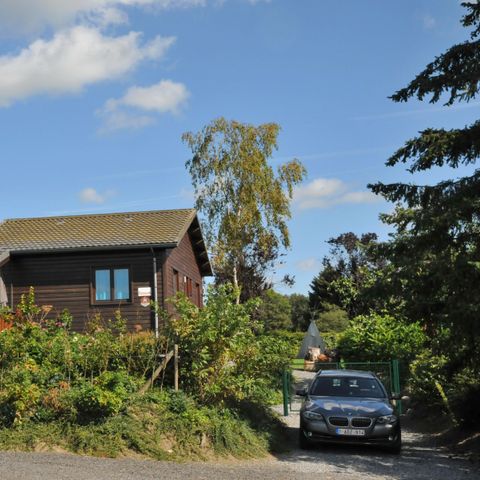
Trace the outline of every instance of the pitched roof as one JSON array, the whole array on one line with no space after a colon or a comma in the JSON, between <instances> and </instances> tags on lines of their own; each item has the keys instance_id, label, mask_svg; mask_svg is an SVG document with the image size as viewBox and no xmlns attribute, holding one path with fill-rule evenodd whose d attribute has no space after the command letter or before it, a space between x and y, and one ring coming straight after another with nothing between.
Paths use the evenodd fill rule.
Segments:
<instances>
[{"instance_id":1,"label":"pitched roof","mask_svg":"<svg viewBox=\"0 0 480 480\"><path fill-rule=\"evenodd\" d=\"M202 238L195 209L179 209L121 213L12 219L6 220L0 224L0 253L44 252L53 251L111 248L146 247L176 247L192 224L197 238L197 254L203 257L202 271L207 275L212 273Z\"/></svg>"}]
</instances>

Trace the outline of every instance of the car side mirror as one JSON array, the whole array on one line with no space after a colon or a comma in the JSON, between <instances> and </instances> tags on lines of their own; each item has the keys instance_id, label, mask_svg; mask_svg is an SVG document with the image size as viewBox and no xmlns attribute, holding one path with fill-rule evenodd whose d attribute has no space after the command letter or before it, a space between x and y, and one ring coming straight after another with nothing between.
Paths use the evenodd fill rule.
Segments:
<instances>
[{"instance_id":1,"label":"car side mirror","mask_svg":"<svg viewBox=\"0 0 480 480\"><path fill-rule=\"evenodd\" d=\"M296 395L298 396L305 397L307 394L307 388L301 388L303 389L296 390Z\"/></svg>"}]
</instances>

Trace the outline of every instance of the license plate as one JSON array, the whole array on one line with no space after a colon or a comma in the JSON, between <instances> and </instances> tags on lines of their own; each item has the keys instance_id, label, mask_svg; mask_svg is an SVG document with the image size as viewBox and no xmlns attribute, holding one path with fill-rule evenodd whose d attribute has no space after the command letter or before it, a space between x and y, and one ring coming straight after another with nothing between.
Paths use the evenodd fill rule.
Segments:
<instances>
[{"instance_id":1,"label":"license plate","mask_svg":"<svg viewBox=\"0 0 480 480\"><path fill-rule=\"evenodd\" d=\"M358 436L365 436L365 431L363 430L354 429L336 428L336 434L339 435Z\"/></svg>"}]
</instances>

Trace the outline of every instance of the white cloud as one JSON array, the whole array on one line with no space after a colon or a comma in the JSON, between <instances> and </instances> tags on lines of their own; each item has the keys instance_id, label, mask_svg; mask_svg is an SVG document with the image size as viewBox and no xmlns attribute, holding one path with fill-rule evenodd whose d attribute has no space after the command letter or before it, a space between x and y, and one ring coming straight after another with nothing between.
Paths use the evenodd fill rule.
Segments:
<instances>
[{"instance_id":1,"label":"white cloud","mask_svg":"<svg viewBox=\"0 0 480 480\"><path fill-rule=\"evenodd\" d=\"M110 198L115 195L115 192L111 190L105 191L107 192L99 193L95 188L89 187L82 190L79 194L80 201L83 203L98 204L98 205L103 204Z\"/></svg>"},{"instance_id":2,"label":"white cloud","mask_svg":"<svg viewBox=\"0 0 480 480\"><path fill-rule=\"evenodd\" d=\"M49 94L54 95L79 92L88 85L117 78L135 69L141 61L148 59L160 59L175 40L173 37L157 37L149 43L141 45L141 33L131 32L126 35L117 37L104 36L98 29L79 26L58 33L49 41L37 40L24 49L16 56L8 55L0 56L0 107L6 107L18 100L40 94Z\"/></svg>"},{"instance_id":3,"label":"white cloud","mask_svg":"<svg viewBox=\"0 0 480 480\"><path fill-rule=\"evenodd\" d=\"M40 30L47 26L56 29L71 25L79 21L103 25L113 23L125 23L128 19L124 7L152 7L160 9L181 8L196 6L202 6L206 4L206 0L0 0L0 29L9 33L28 33Z\"/></svg>"},{"instance_id":4,"label":"white cloud","mask_svg":"<svg viewBox=\"0 0 480 480\"><path fill-rule=\"evenodd\" d=\"M314 271L319 269L321 265L321 262L316 258L312 257L302 260L298 261L297 264L297 268L302 271Z\"/></svg>"},{"instance_id":5,"label":"white cloud","mask_svg":"<svg viewBox=\"0 0 480 480\"><path fill-rule=\"evenodd\" d=\"M294 202L300 209L321 208L327 208L335 205L344 204L356 204L373 203L379 201L379 197L368 191L352 191L348 184L339 179L335 179L317 178L306 184L297 187L294 192Z\"/></svg>"},{"instance_id":6,"label":"white cloud","mask_svg":"<svg viewBox=\"0 0 480 480\"><path fill-rule=\"evenodd\" d=\"M103 134L124 129L137 130L153 124L155 123L155 118L147 115L139 115L128 112L120 111L115 110L107 113L102 112L98 112L103 118L104 123L99 129L99 133Z\"/></svg>"},{"instance_id":7,"label":"white cloud","mask_svg":"<svg viewBox=\"0 0 480 480\"><path fill-rule=\"evenodd\" d=\"M128 89L124 96L118 99L110 99L105 103L104 107L96 113L104 119L104 124L101 129L101 132L110 132L116 130L128 128L139 129L155 122L155 117L141 113L144 112L162 114L167 113L178 114L185 105L190 94L184 84L175 82L168 80L163 80L158 83L147 87L142 87L134 86Z\"/></svg>"},{"instance_id":8,"label":"white cloud","mask_svg":"<svg viewBox=\"0 0 480 480\"><path fill-rule=\"evenodd\" d=\"M140 8L147 8L155 10L180 9L194 7L203 7L208 4L217 5L223 4L225 0L0 0L0 32L16 35L33 33L41 31L46 27L56 29L63 28L80 23L101 26L128 22L127 9L135 7ZM245 0L252 5L263 2L269 3L271 0Z\"/></svg>"},{"instance_id":9,"label":"white cloud","mask_svg":"<svg viewBox=\"0 0 480 480\"><path fill-rule=\"evenodd\" d=\"M190 95L185 85L168 80L163 80L158 83L147 87L141 87L135 86L130 88L122 98L108 100L105 107L108 110L115 110L122 106L130 107L153 112L163 113L170 112L174 114L179 113L179 109L183 106Z\"/></svg>"}]
</instances>

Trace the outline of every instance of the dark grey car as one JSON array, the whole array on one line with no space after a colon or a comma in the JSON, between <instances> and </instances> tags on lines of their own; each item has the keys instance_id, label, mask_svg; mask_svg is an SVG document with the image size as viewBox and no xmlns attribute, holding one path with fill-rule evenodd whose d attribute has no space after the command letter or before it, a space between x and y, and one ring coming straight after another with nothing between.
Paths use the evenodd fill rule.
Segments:
<instances>
[{"instance_id":1,"label":"dark grey car","mask_svg":"<svg viewBox=\"0 0 480 480\"><path fill-rule=\"evenodd\" d=\"M301 391L297 391L297 394L305 397L300 413L300 420L299 443L301 448L308 448L314 443L325 443L376 444L388 448L391 452L399 453L401 449L401 432L400 421L390 400L399 398L389 396L381 381L371 372L348 370L324 370L317 373L309 388Z\"/></svg>"}]
</instances>

